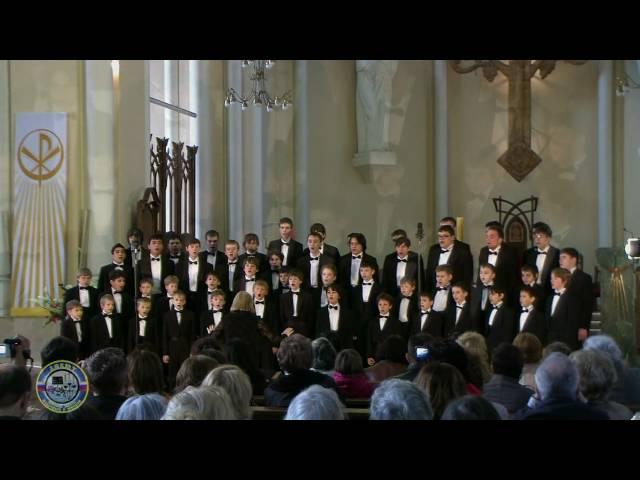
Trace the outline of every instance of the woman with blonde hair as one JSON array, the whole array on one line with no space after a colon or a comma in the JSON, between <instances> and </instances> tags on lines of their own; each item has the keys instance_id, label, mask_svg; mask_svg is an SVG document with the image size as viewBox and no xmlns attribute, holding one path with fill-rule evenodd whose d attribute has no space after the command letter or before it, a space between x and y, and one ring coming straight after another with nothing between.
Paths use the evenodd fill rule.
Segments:
<instances>
[{"instance_id":1,"label":"woman with blonde hair","mask_svg":"<svg viewBox=\"0 0 640 480\"><path fill-rule=\"evenodd\" d=\"M202 387L214 386L218 386L222 388L229 394L238 419L251 419L251 413L250 405L252 398L252 387L248 375L237 366L233 365L222 365L212 370L207 376L202 383Z\"/></svg>"},{"instance_id":2,"label":"woman with blonde hair","mask_svg":"<svg viewBox=\"0 0 640 480\"><path fill-rule=\"evenodd\" d=\"M168 405L162 420L233 420L238 419L229 394L223 388L218 386L198 387L189 386L172 398Z\"/></svg>"},{"instance_id":3,"label":"woman with blonde hair","mask_svg":"<svg viewBox=\"0 0 640 480\"><path fill-rule=\"evenodd\" d=\"M526 332L517 334L512 344L517 347L522 353L524 358L524 363L522 372L519 383L536 390L535 374L543 355L543 349L542 344L536 335Z\"/></svg>"},{"instance_id":4,"label":"woman with blonde hair","mask_svg":"<svg viewBox=\"0 0 640 480\"><path fill-rule=\"evenodd\" d=\"M471 331L466 331L457 338L457 343L464 348L472 361L471 364L479 369L479 374L482 380L482 384L488 383L492 375L492 371L490 366L487 345L484 337L479 333Z\"/></svg>"}]
</instances>

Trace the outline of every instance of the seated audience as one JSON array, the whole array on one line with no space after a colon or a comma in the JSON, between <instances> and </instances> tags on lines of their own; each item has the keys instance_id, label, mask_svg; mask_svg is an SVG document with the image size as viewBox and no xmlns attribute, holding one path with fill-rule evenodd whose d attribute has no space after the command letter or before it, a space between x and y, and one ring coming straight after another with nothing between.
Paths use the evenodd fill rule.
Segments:
<instances>
[{"instance_id":1,"label":"seated audience","mask_svg":"<svg viewBox=\"0 0 640 480\"><path fill-rule=\"evenodd\" d=\"M312 367L311 369L329 376L333 376L336 357L337 353L330 340L325 337L319 337L312 341L313 361Z\"/></svg>"},{"instance_id":2,"label":"seated audience","mask_svg":"<svg viewBox=\"0 0 640 480\"><path fill-rule=\"evenodd\" d=\"M364 371L361 357L358 351L354 349L344 349L336 357L335 370L333 377L344 398L370 398L375 387L368 379Z\"/></svg>"},{"instance_id":3,"label":"seated audience","mask_svg":"<svg viewBox=\"0 0 640 480\"><path fill-rule=\"evenodd\" d=\"M480 379L473 379L472 383L479 388L490 380L492 373L489 361L489 356L486 341L483 335L473 331L467 331L462 334L456 339L457 343L463 347L470 358L473 367L477 366L478 372L472 372L472 376L480 375Z\"/></svg>"},{"instance_id":4,"label":"seated audience","mask_svg":"<svg viewBox=\"0 0 640 480\"><path fill-rule=\"evenodd\" d=\"M134 350L128 357L128 376L130 392L135 395L142 395L155 393L166 396L163 368L160 358L155 352L144 350Z\"/></svg>"},{"instance_id":5,"label":"seated audience","mask_svg":"<svg viewBox=\"0 0 640 480\"><path fill-rule=\"evenodd\" d=\"M0 367L0 420L21 420L26 414L30 399L32 386L31 382L31 378L26 368L20 366L9 364L2 364Z\"/></svg>"},{"instance_id":6,"label":"seated audience","mask_svg":"<svg viewBox=\"0 0 640 480\"><path fill-rule=\"evenodd\" d=\"M176 385L174 393L177 393L183 390L188 386L199 387L202 383L202 382L211 371L218 366L218 362L212 358L202 355L196 355L188 358L183 362L176 376Z\"/></svg>"},{"instance_id":7,"label":"seated audience","mask_svg":"<svg viewBox=\"0 0 640 480\"><path fill-rule=\"evenodd\" d=\"M466 387L464 377L456 368L449 364L433 361L423 367L413 382L426 392L429 398L433 412L433 420L439 420L447 406L450 402L458 398L463 397L466 393Z\"/></svg>"},{"instance_id":8,"label":"seated audience","mask_svg":"<svg viewBox=\"0 0 640 480\"><path fill-rule=\"evenodd\" d=\"M564 342L557 341L551 343L544 347L543 352L542 358L544 359L552 353L557 352L568 356L572 351L570 347Z\"/></svg>"},{"instance_id":9,"label":"seated audience","mask_svg":"<svg viewBox=\"0 0 640 480\"><path fill-rule=\"evenodd\" d=\"M502 419L492 403L480 396L471 395L467 395L450 402L442 415L441 420L500 420Z\"/></svg>"},{"instance_id":10,"label":"seated audience","mask_svg":"<svg viewBox=\"0 0 640 480\"><path fill-rule=\"evenodd\" d=\"M431 353L433 346L439 340L427 333L418 333L409 338L406 356L409 365L406 372L397 376L398 379L407 380L412 382L426 363L432 360Z\"/></svg>"},{"instance_id":11,"label":"seated audience","mask_svg":"<svg viewBox=\"0 0 640 480\"><path fill-rule=\"evenodd\" d=\"M236 415L237 419L246 420L251 419L251 411L250 406L252 398L252 389L250 380L247 374L239 367L235 365L222 365L212 370L207 376L202 383L203 387L218 386L224 389L230 396Z\"/></svg>"},{"instance_id":12,"label":"seated audience","mask_svg":"<svg viewBox=\"0 0 640 480\"><path fill-rule=\"evenodd\" d=\"M532 389L535 390L535 373L539 365L542 358L543 349L542 344L537 336L531 333L525 332L517 334L512 344L517 347L522 353L524 363L521 377L520 378L519 383Z\"/></svg>"},{"instance_id":13,"label":"seated audience","mask_svg":"<svg viewBox=\"0 0 640 480\"><path fill-rule=\"evenodd\" d=\"M582 396L588 404L606 413L610 420L629 420L633 416L633 412L625 406L609 399L610 395L617 380L617 374L612 360L606 353L596 350L580 350L572 353L570 357L574 362L578 370L579 376L579 388Z\"/></svg>"},{"instance_id":14,"label":"seated audience","mask_svg":"<svg viewBox=\"0 0 640 480\"><path fill-rule=\"evenodd\" d=\"M401 375L407 371L407 343L403 337L399 335L390 335L379 345L375 355L376 363L372 366L365 369L365 373L371 382L375 383L379 383L389 378Z\"/></svg>"},{"instance_id":15,"label":"seated audience","mask_svg":"<svg viewBox=\"0 0 640 480\"><path fill-rule=\"evenodd\" d=\"M217 386L199 387L188 386L171 399L161 420L237 420L236 412L229 394L221 387Z\"/></svg>"},{"instance_id":16,"label":"seated audience","mask_svg":"<svg viewBox=\"0 0 640 480\"><path fill-rule=\"evenodd\" d=\"M370 420L432 420L433 414L427 394L421 388L409 381L395 378L384 381L377 387L371 399L370 414Z\"/></svg>"},{"instance_id":17,"label":"seated audience","mask_svg":"<svg viewBox=\"0 0 640 480\"><path fill-rule=\"evenodd\" d=\"M122 349L110 347L93 353L86 361L86 372L90 381L92 395L86 400L86 404L90 405L99 411L105 420L114 420L119 409L126 399L125 394L127 390L128 373L127 360Z\"/></svg>"},{"instance_id":18,"label":"seated audience","mask_svg":"<svg viewBox=\"0 0 640 480\"><path fill-rule=\"evenodd\" d=\"M130 397L121 406L116 416L116 420L160 420L165 413L168 403L168 398L157 393L146 393L148 394L137 395Z\"/></svg>"},{"instance_id":19,"label":"seated audience","mask_svg":"<svg viewBox=\"0 0 640 480\"><path fill-rule=\"evenodd\" d=\"M285 420L346 420L345 408L334 390L317 385L313 385L297 395L291 402L288 408Z\"/></svg>"}]
</instances>

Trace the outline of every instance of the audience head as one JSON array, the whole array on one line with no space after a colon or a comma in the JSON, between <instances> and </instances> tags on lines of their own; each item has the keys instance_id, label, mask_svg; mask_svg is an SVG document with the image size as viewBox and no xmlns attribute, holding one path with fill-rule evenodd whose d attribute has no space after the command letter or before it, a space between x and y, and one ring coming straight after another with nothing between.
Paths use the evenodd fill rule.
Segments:
<instances>
[{"instance_id":1,"label":"audience head","mask_svg":"<svg viewBox=\"0 0 640 480\"><path fill-rule=\"evenodd\" d=\"M222 347L220 343L213 337L209 336L205 336L195 341L191 346L190 355L196 355L201 354L203 350L208 350L210 349L215 350L222 351Z\"/></svg>"},{"instance_id":2,"label":"audience head","mask_svg":"<svg viewBox=\"0 0 640 480\"><path fill-rule=\"evenodd\" d=\"M79 349L77 343L63 336L58 336L53 338L45 345L41 351L41 364L43 368L50 363L56 361L63 360L76 363L79 361Z\"/></svg>"},{"instance_id":3,"label":"audience head","mask_svg":"<svg viewBox=\"0 0 640 480\"><path fill-rule=\"evenodd\" d=\"M251 411L250 406L253 393L250 379L246 373L239 367L235 365L224 365L213 369L206 377L202 383L202 387L217 386L223 388L230 397L238 419L251 419Z\"/></svg>"},{"instance_id":4,"label":"audience head","mask_svg":"<svg viewBox=\"0 0 640 480\"><path fill-rule=\"evenodd\" d=\"M494 374L508 377L517 380L521 377L524 362L522 352L514 345L507 343L502 343L495 348L492 354L492 365Z\"/></svg>"},{"instance_id":5,"label":"audience head","mask_svg":"<svg viewBox=\"0 0 640 480\"><path fill-rule=\"evenodd\" d=\"M411 364L427 361L431 359L431 348L437 340L432 335L425 333L418 333L410 337L408 343L406 357L407 361ZM419 355L418 348L423 349L428 349L427 353L428 357L423 359L424 355Z\"/></svg>"},{"instance_id":6,"label":"audience head","mask_svg":"<svg viewBox=\"0 0 640 480\"><path fill-rule=\"evenodd\" d=\"M467 352L478 356L487 361L489 358L487 344L484 336L476 332L468 331L461 334L456 340L457 343L464 348Z\"/></svg>"},{"instance_id":7,"label":"audience head","mask_svg":"<svg viewBox=\"0 0 640 480\"><path fill-rule=\"evenodd\" d=\"M515 346L522 352L524 364L533 364L537 363L541 360L543 347L542 344L537 336L531 333L525 332L521 332L514 338L513 345Z\"/></svg>"},{"instance_id":8,"label":"audience head","mask_svg":"<svg viewBox=\"0 0 640 480\"><path fill-rule=\"evenodd\" d=\"M344 407L335 391L318 385L313 385L300 393L292 400L288 408L285 420L344 420L346 416Z\"/></svg>"},{"instance_id":9,"label":"audience head","mask_svg":"<svg viewBox=\"0 0 640 480\"><path fill-rule=\"evenodd\" d=\"M163 396L157 393L147 393L149 394L136 395L129 398L122 404L116 415L116 420L160 420L164 414L168 404L168 400Z\"/></svg>"},{"instance_id":10,"label":"audience head","mask_svg":"<svg viewBox=\"0 0 640 480\"><path fill-rule=\"evenodd\" d=\"M401 335L389 335L378 347L376 353L376 358L378 362L385 360L394 363L407 364L407 344Z\"/></svg>"},{"instance_id":11,"label":"audience head","mask_svg":"<svg viewBox=\"0 0 640 480\"><path fill-rule=\"evenodd\" d=\"M312 341L313 361L312 368L319 371L328 371L333 370L335 364L337 352L329 340L324 337L319 337Z\"/></svg>"},{"instance_id":12,"label":"audience head","mask_svg":"<svg viewBox=\"0 0 640 480\"><path fill-rule=\"evenodd\" d=\"M231 312L240 311L244 311L248 312L255 313L255 308L252 297L248 292L244 291L239 291L236 295L232 303L230 310Z\"/></svg>"},{"instance_id":13,"label":"audience head","mask_svg":"<svg viewBox=\"0 0 640 480\"><path fill-rule=\"evenodd\" d=\"M572 351L570 347L564 342L557 341L549 344L543 349L543 353L542 357L543 359L547 357L552 353L557 352L568 356Z\"/></svg>"},{"instance_id":14,"label":"audience head","mask_svg":"<svg viewBox=\"0 0 640 480\"><path fill-rule=\"evenodd\" d=\"M432 345L430 351L430 360L448 363L458 369L465 379L465 383L470 383L469 378L469 373L468 369L469 361L466 351L455 340L436 340Z\"/></svg>"},{"instance_id":15,"label":"audience head","mask_svg":"<svg viewBox=\"0 0 640 480\"><path fill-rule=\"evenodd\" d=\"M446 363L434 362L430 362L421 369L414 382L417 385L426 392L430 400L434 419L439 419L442 415L447 405L454 399L464 396L467 392L465 379L459 371L454 367Z\"/></svg>"},{"instance_id":16,"label":"audience head","mask_svg":"<svg viewBox=\"0 0 640 480\"><path fill-rule=\"evenodd\" d=\"M441 420L501 420L500 416L493 405L487 400L481 396L471 395L467 395L450 402L442 415Z\"/></svg>"},{"instance_id":17,"label":"audience head","mask_svg":"<svg viewBox=\"0 0 640 480\"><path fill-rule=\"evenodd\" d=\"M176 376L176 382L175 393L179 392L183 390L188 386L192 386L199 387L210 371L211 371L218 366L218 362L212 358L202 355L195 355L188 358L183 362Z\"/></svg>"},{"instance_id":18,"label":"audience head","mask_svg":"<svg viewBox=\"0 0 640 480\"><path fill-rule=\"evenodd\" d=\"M237 419L234 407L231 399L229 395L223 388L218 386L198 387L189 386L172 397L161 420L235 420Z\"/></svg>"},{"instance_id":19,"label":"audience head","mask_svg":"<svg viewBox=\"0 0 640 480\"><path fill-rule=\"evenodd\" d=\"M591 336L586 339L583 345L583 350L596 350L605 353L610 357L619 376L622 375L624 368L624 362L622 352L616 341L611 336L603 334L596 335Z\"/></svg>"},{"instance_id":20,"label":"audience head","mask_svg":"<svg viewBox=\"0 0 640 480\"><path fill-rule=\"evenodd\" d=\"M572 352L570 358L575 364L577 368L579 376L579 388L582 395L587 401L606 401L618 378L613 362L607 354L601 351L595 350L583 350Z\"/></svg>"},{"instance_id":21,"label":"audience head","mask_svg":"<svg viewBox=\"0 0 640 480\"><path fill-rule=\"evenodd\" d=\"M313 352L310 339L300 334L292 334L281 342L280 347L277 353L277 358L281 368L284 372L291 373L300 370L310 369L313 363Z\"/></svg>"},{"instance_id":22,"label":"audience head","mask_svg":"<svg viewBox=\"0 0 640 480\"><path fill-rule=\"evenodd\" d=\"M370 420L431 420L433 415L430 403L426 393L418 386L408 381L399 379L389 379L381 383L374 392L371 400L370 415Z\"/></svg>"},{"instance_id":23,"label":"audience head","mask_svg":"<svg viewBox=\"0 0 640 480\"><path fill-rule=\"evenodd\" d=\"M540 396L543 401L548 399L557 398L568 398L574 400L576 399L579 379L577 369L574 363L570 360L568 356L557 352L548 355L538 368L535 375L536 385Z\"/></svg>"},{"instance_id":24,"label":"audience head","mask_svg":"<svg viewBox=\"0 0 640 480\"><path fill-rule=\"evenodd\" d=\"M344 375L351 375L360 374L364 372L361 355L356 349L344 349L337 354L335 365L335 371Z\"/></svg>"},{"instance_id":25,"label":"audience head","mask_svg":"<svg viewBox=\"0 0 640 480\"><path fill-rule=\"evenodd\" d=\"M6 416L22 418L26 414L30 399L31 389L31 378L26 368L10 364L2 364L0 367L0 416Z\"/></svg>"},{"instance_id":26,"label":"audience head","mask_svg":"<svg viewBox=\"0 0 640 480\"><path fill-rule=\"evenodd\" d=\"M128 374L127 361L123 351L118 348L109 347L95 352L86 360L86 370L90 380L94 393L101 395L124 395L126 391Z\"/></svg>"},{"instance_id":27,"label":"audience head","mask_svg":"<svg viewBox=\"0 0 640 480\"><path fill-rule=\"evenodd\" d=\"M160 358L155 352L144 350L137 351L135 350L128 356L128 361L129 369L128 374L129 384L133 391L137 395L141 395L164 392L164 378L163 367Z\"/></svg>"}]
</instances>

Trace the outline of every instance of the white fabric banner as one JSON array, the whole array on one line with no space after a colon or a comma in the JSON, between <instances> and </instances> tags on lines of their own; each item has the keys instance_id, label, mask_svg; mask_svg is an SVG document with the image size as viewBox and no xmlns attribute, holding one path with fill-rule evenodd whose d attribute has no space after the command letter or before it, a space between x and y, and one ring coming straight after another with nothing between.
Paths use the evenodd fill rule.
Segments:
<instances>
[{"instance_id":1,"label":"white fabric banner","mask_svg":"<svg viewBox=\"0 0 640 480\"><path fill-rule=\"evenodd\" d=\"M13 230L12 295L14 308L26 308L35 306L31 300L48 293L53 298L62 296L62 292L58 285L64 282L65 276L66 187L67 179L67 113L16 113L13 196Z\"/></svg>"}]
</instances>

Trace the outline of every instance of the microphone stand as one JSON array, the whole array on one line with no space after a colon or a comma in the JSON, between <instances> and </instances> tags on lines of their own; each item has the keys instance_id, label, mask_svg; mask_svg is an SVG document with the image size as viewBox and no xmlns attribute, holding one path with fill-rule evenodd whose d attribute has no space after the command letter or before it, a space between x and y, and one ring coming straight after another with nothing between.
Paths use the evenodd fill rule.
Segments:
<instances>
[{"instance_id":1,"label":"microphone stand","mask_svg":"<svg viewBox=\"0 0 640 480\"><path fill-rule=\"evenodd\" d=\"M422 242L424 235L422 227L422 223L418 223L418 227L416 237L418 240L418 246L417 251L418 255L417 290L418 301L422 292L421 287L421 278L423 273L422 266Z\"/></svg>"},{"instance_id":2,"label":"microphone stand","mask_svg":"<svg viewBox=\"0 0 640 480\"><path fill-rule=\"evenodd\" d=\"M134 349L137 346L138 342L138 333L139 327L138 323L137 306L137 299L139 298L138 277L138 264L140 252L140 249L137 242L133 243L135 244L131 244L132 258L133 275L134 283L134 309L136 313L135 316L135 325L133 329L133 341L132 343Z\"/></svg>"}]
</instances>

